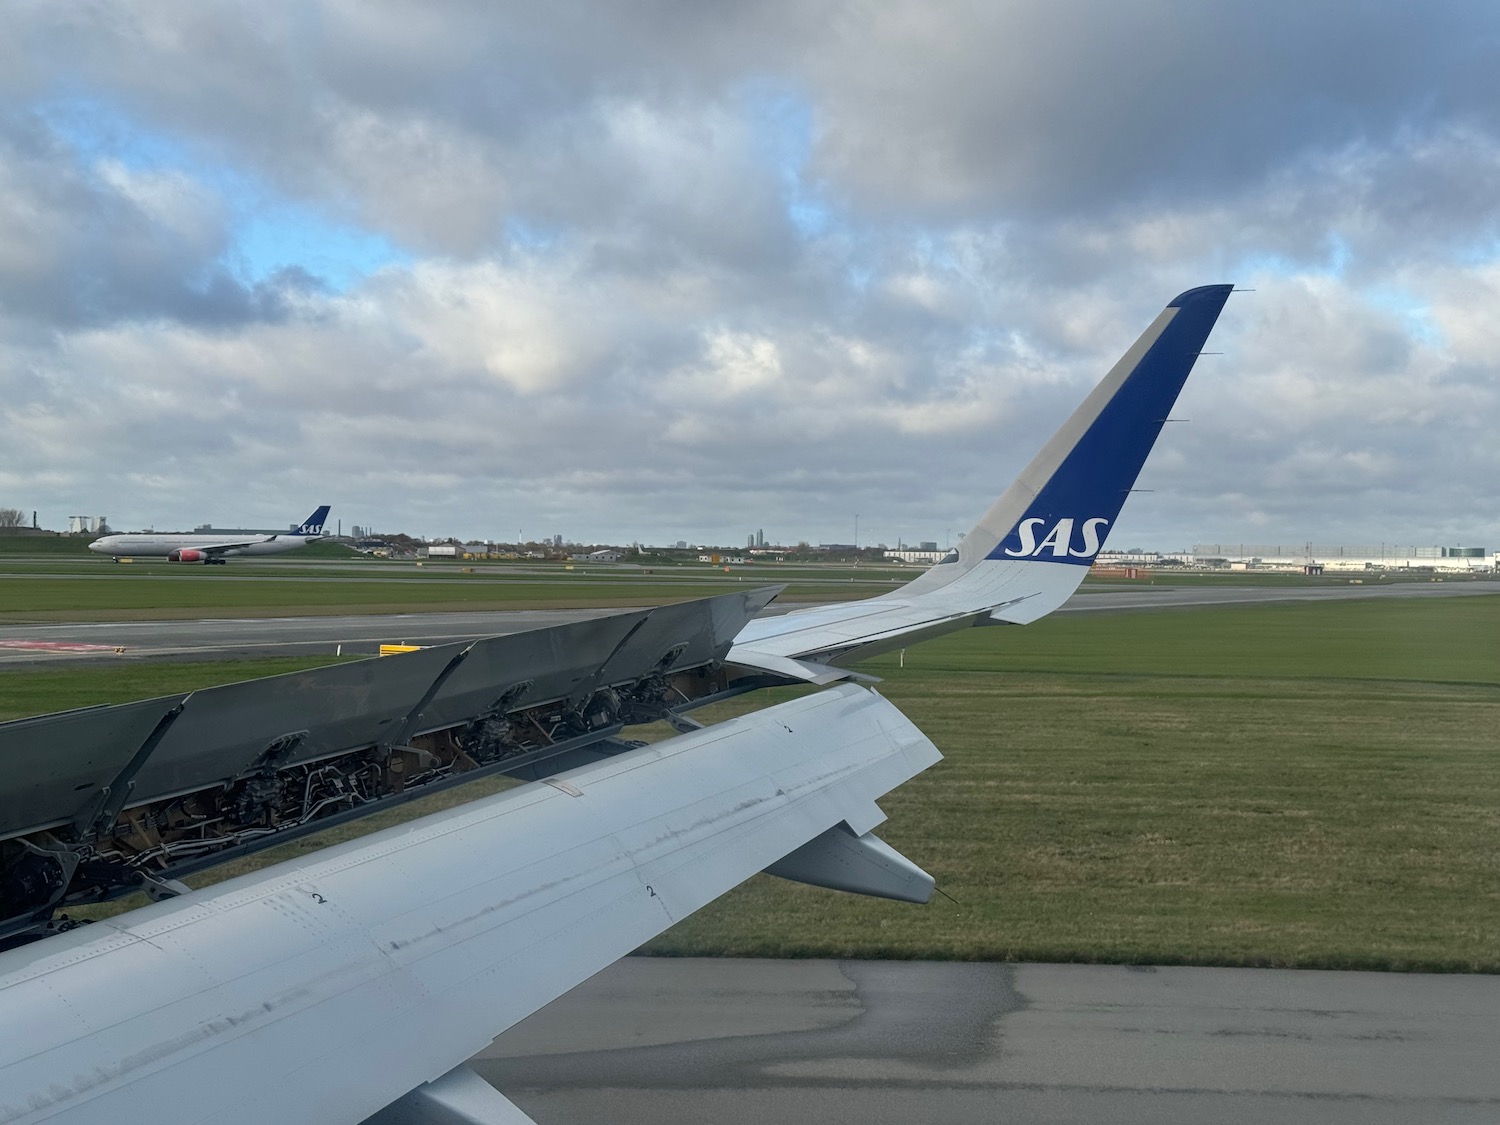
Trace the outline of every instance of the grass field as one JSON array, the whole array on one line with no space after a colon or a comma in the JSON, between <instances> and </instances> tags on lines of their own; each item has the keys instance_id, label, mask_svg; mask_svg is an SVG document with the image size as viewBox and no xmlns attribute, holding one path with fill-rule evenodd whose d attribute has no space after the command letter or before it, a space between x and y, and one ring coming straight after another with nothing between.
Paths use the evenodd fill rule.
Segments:
<instances>
[{"instance_id":1,"label":"grass field","mask_svg":"<svg viewBox=\"0 0 1500 1125\"><path fill-rule=\"evenodd\" d=\"M125 702L327 665L351 658L316 656L312 657L277 657L235 661L209 661L182 663L133 662L81 667L76 664L43 664L35 668L0 668L0 721L70 709Z\"/></svg>"},{"instance_id":2,"label":"grass field","mask_svg":"<svg viewBox=\"0 0 1500 1125\"><path fill-rule=\"evenodd\" d=\"M233 559L227 567L203 567L147 559L120 566L96 555L52 558L0 552L0 624L35 624L200 618L206 616L261 617L562 608L606 608L654 605L771 585L783 585L782 601L837 601L885 592L910 579L915 571L901 567L771 564L725 568L699 564L644 567L571 565L541 562L393 562L344 553L345 558L311 558L320 545L275 559Z\"/></svg>"},{"instance_id":3,"label":"grass field","mask_svg":"<svg viewBox=\"0 0 1500 1125\"><path fill-rule=\"evenodd\" d=\"M1500 598L1411 603L1353 602L1050 621L1015 631L972 631L910 651L903 672L883 660L867 666L890 677L881 689L939 745L948 760L886 797L885 839L931 869L951 896L921 909L833 895L760 877L652 943L654 952L959 958L1496 971L1500 965Z\"/></svg>"},{"instance_id":4,"label":"grass field","mask_svg":"<svg viewBox=\"0 0 1500 1125\"><path fill-rule=\"evenodd\" d=\"M764 566L724 572L705 567L643 571L638 569L478 566L471 571L449 564L421 568L375 563L371 569L246 563L232 570L156 563L130 568L129 574L92 567L77 573L58 572L57 567L35 562L36 572L9 570L0 577L0 624L35 624L200 618L206 616L266 617L485 610L628 607L660 604L769 585L784 585L781 602L828 602L868 597L897 588L912 576L911 572L871 568ZM1225 576L1194 574L1159 579L1160 584L1198 586L1243 585ZM1281 587L1329 584L1329 580L1267 575L1257 584Z\"/></svg>"},{"instance_id":5,"label":"grass field","mask_svg":"<svg viewBox=\"0 0 1500 1125\"><path fill-rule=\"evenodd\" d=\"M654 953L973 958L1500 971L1500 597L1445 600L1342 602L1049 619L1025 628L973 630L911 649L901 670L894 655L864 666L888 679L879 687L933 739L948 759L886 798L885 839L933 872L951 897L922 908L867 900L758 877L651 943ZM76 703L132 698L196 682L273 670L257 665L145 665L113 671L137 678L107 681L92 671L0 673L0 708L10 713L67 696L66 677L76 677ZM281 849L283 859L329 841L316 838ZM445 804L470 795L461 790L431 800Z\"/></svg>"},{"instance_id":6,"label":"grass field","mask_svg":"<svg viewBox=\"0 0 1500 1125\"><path fill-rule=\"evenodd\" d=\"M529 582L471 580L439 581L319 581L226 577L208 569L187 576L108 578L71 580L48 577L10 577L0 587L0 621L54 621L193 618L209 615L306 615L322 613L417 612L458 608L485 609L531 608L548 605L595 606L656 604L674 598L700 597L719 590L662 581L616 586L581 576Z\"/></svg>"},{"instance_id":7,"label":"grass field","mask_svg":"<svg viewBox=\"0 0 1500 1125\"><path fill-rule=\"evenodd\" d=\"M141 559L123 566L87 551L87 537L0 537L0 624L38 624L199 618L205 616L266 617L583 607L616 608L660 604L764 585L785 585L782 602L827 602L867 597L894 589L914 576L918 569L879 565L763 563L725 568L694 563L641 566L573 566L532 560L457 562L386 561L356 554L341 545L327 542L274 558L237 558L221 569ZM1159 571L1150 582L1174 586L1259 585L1277 586L1348 585L1349 577L1167 571ZM1140 585L1139 580L1089 579L1089 585ZM1414 576L1391 575L1361 579L1373 583L1412 580Z\"/></svg>"}]
</instances>

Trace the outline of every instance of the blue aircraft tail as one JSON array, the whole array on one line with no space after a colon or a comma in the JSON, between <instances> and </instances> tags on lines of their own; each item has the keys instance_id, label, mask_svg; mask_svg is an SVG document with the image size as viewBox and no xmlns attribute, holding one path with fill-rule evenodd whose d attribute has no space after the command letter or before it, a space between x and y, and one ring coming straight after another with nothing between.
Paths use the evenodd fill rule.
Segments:
<instances>
[{"instance_id":1,"label":"blue aircraft tail","mask_svg":"<svg viewBox=\"0 0 1500 1125\"><path fill-rule=\"evenodd\" d=\"M297 529L295 534L307 536L321 536L330 510L330 505L320 505Z\"/></svg>"}]
</instances>

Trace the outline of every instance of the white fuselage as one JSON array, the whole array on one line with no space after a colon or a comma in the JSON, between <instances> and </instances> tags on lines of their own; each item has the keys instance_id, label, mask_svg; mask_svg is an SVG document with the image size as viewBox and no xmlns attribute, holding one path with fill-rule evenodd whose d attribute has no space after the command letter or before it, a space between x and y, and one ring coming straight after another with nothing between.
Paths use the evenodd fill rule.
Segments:
<instances>
[{"instance_id":1,"label":"white fuselage","mask_svg":"<svg viewBox=\"0 0 1500 1125\"><path fill-rule=\"evenodd\" d=\"M273 535L256 535L237 538L222 536L187 534L122 534L105 536L89 545L89 550L115 557L168 557L173 551L190 550L212 550L215 554L227 556L276 554L295 549L319 540L324 536L308 536L288 533Z\"/></svg>"}]
</instances>

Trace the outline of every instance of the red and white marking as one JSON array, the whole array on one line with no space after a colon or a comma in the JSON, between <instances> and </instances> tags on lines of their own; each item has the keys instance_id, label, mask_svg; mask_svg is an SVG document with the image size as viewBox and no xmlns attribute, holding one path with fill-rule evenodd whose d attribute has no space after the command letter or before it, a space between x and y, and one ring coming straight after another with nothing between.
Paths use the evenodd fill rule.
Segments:
<instances>
[{"instance_id":1,"label":"red and white marking","mask_svg":"<svg viewBox=\"0 0 1500 1125\"><path fill-rule=\"evenodd\" d=\"M0 649L54 653L90 653L101 652L114 653L122 650L119 646L63 641L42 641L18 639L0 639Z\"/></svg>"}]
</instances>

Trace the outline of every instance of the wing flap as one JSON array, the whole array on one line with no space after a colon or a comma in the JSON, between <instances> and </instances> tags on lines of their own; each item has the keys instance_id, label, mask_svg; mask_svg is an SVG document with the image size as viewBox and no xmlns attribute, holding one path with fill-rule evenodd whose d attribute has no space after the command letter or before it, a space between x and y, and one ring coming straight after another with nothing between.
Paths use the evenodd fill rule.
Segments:
<instances>
[{"instance_id":1,"label":"wing flap","mask_svg":"<svg viewBox=\"0 0 1500 1125\"><path fill-rule=\"evenodd\" d=\"M535 1125L532 1120L475 1073L468 1065L456 1068L431 1083L419 1087L369 1120L365 1125Z\"/></svg>"}]
</instances>

